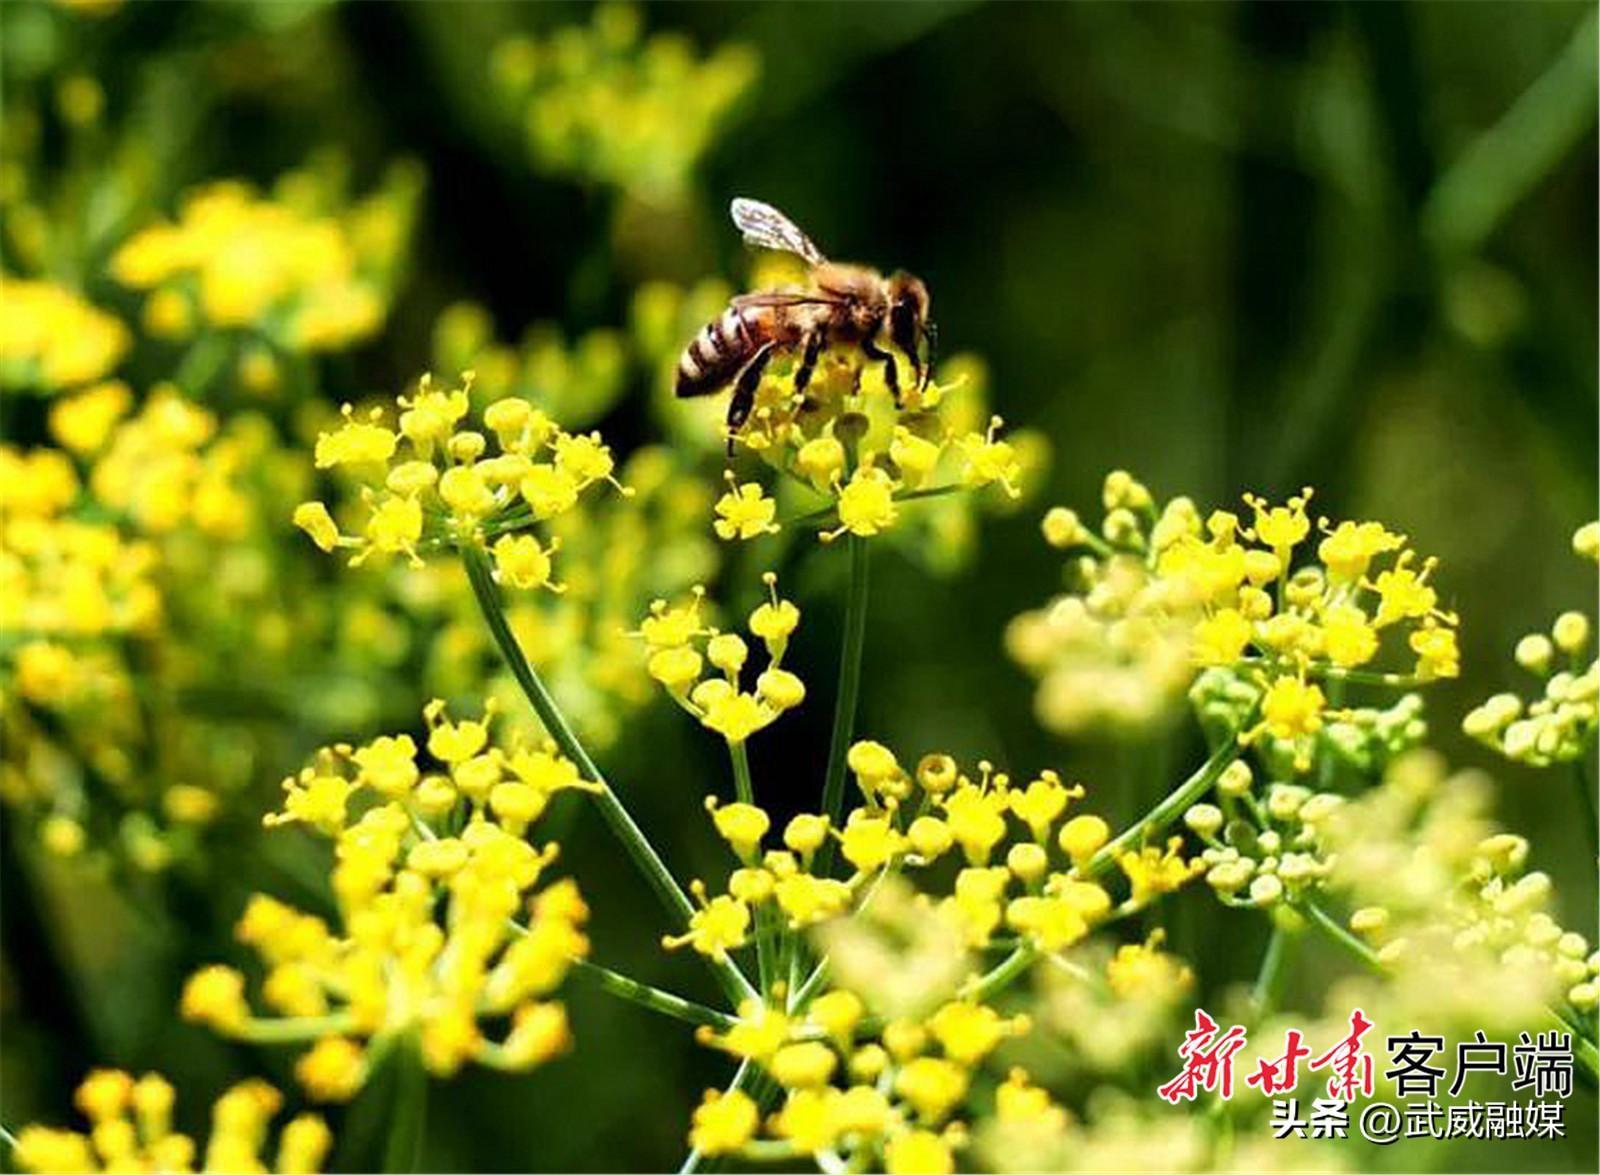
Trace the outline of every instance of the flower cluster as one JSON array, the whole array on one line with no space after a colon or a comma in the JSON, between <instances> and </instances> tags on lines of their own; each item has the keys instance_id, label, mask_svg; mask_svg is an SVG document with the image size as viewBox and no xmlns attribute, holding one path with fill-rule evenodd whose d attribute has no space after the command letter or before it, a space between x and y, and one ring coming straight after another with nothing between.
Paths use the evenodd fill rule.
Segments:
<instances>
[{"instance_id":1,"label":"flower cluster","mask_svg":"<svg viewBox=\"0 0 1600 1175\"><path fill-rule=\"evenodd\" d=\"M518 36L499 44L494 53L490 72L503 97L520 111L532 160L540 169L586 181L613 184L649 203L673 203L681 198L697 164L732 107L752 84L759 66L753 52L740 46L724 46L698 61L691 44L682 36L664 33L643 38L641 11L630 5L609 4L597 7L590 27L566 26L544 40Z\"/></svg>"},{"instance_id":2,"label":"flower cluster","mask_svg":"<svg viewBox=\"0 0 1600 1175\"><path fill-rule=\"evenodd\" d=\"M1200 858L1206 865L1205 880L1224 904L1236 907L1269 907L1283 901L1293 901L1304 890L1319 886L1334 865L1323 853L1317 830L1343 805L1344 796L1291 783L1271 783L1258 798L1249 764L1237 759L1221 775L1216 786L1218 804L1198 803L1184 812L1184 824L1207 845Z\"/></svg>"},{"instance_id":3,"label":"flower cluster","mask_svg":"<svg viewBox=\"0 0 1600 1175\"><path fill-rule=\"evenodd\" d=\"M948 383L906 387L910 370L901 372L902 393L890 394L881 366L865 363L858 350L837 347L822 358L808 387L800 394L793 387L797 363L773 364L756 392L755 407L736 439L803 492L827 501L821 533L824 542L846 534L867 538L896 529L906 501L998 485L1012 500L1021 497L1026 473L1025 452L1034 467L1041 463L1033 445L1024 450L999 436L1000 417L971 419L982 398L962 375ZM758 507L759 488L748 484L732 486L717 510L726 518L742 518ZM755 530L739 527L739 537L751 537Z\"/></svg>"},{"instance_id":4,"label":"flower cluster","mask_svg":"<svg viewBox=\"0 0 1600 1175\"><path fill-rule=\"evenodd\" d=\"M263 894L252 899L235 931L268 968L260 994L275 1016L252 1014L242 973L220 964L201 969L185 985L180 1008L186 1017L240 1039L315 1040L296 1065L296 1077L314 1097L344 1101L362 1087L369 1070L369 1050L417 1033L424 1063L434 1074L449 1075L468 1062L510 1070L530 1069L564 1050L570 1037L564 1007L548 998L588 947L582 928L588 912L570 880L536 888L557 852L555 844L534 847L525 837L557 791L592 787L551 746L491 745L491 711L478 720L451 721L437 702L426 710L428 768L410 735L383 736L359 747L335 746L286 783L283 810L266 818L268 826L299 823L334 841L333 890L338 902L340 929ZM480 1021L510 1022L499 1041L488 1038Z\"/></svg>"},{"instance_id":5,"label":"flower cluster","mask_svg":"<svg viewBox=\"0 0 1600 1175\"><path fill-rule=\"evenodd\" d=\"M647 672L682 706L707 728L722 736L731 745L740 744L804 701L805 687L800 678L780 665L801 616L795 604L778 596L775 575L768 573L765 580L770 598L751 613L746 624L750 635L764 644L768 659L767 667L757 676L753 693L741 689L741 675L751 656L749 644L743 637L707 626L702 617L704 589L696 588L688 600L671 607L665 600L655 600L639 631L648 649ZM707 661L716 673L705 677Z\"/></svg>"},{"instance_id":6,"label":"flower cluster","mask_svg":"<svg viewBox=\"0 0 1600 1175\"><path fill-rule=\"evenodd\" d=\"M1548 874L1528 869L1529 845L1525 838L1499 830L1488 817L1489 781L1473 773L1450 774L1434 751L1416 751L1396 761L1375 790L1335 807L1318 831L1334 864L1328 885L1346 893L1355 909L1348 920L1352 929L1375 945L1378 959L1392 968L1388 996L1427 1018L1477 1026L1487 1023L1524 1026L1538 1016L1545 1001L1559 1000L1584 1018L1600 1003L1600 955L1581 934L1563 929L1550 912L1553 884Z\"/></svg>"},{"instance_id":7,"label":"flower cluster","mask_svg":"<svg viewBox=\"0 0 1600 1175\"><path fill-rule=\"evenodd\" d=\"M859 741L850 748L847 762L865 802L837 826L823 815L801 813L782 829L783 848L762 849L772 820L753 803L708 804L718 831L740 862L723 893L702 904L686 934L668 941L719 958L748 944L752 930L769 917L792 931L807 930L857 909L882 875L912 869L942 879L935 865L950 858L958 869L943 896L925 898L930 910L966 949L983 950L996 943L1004 927L1032 950L1055 953L1083 939L1094 925L1133 913L1189 881L1202 866L1181 856L1181 837L1158 846L1111 847L1108 823L1091 813L1066 817L1070 804L1084 793L1049 770L1022 785L983 762L971 775L946 754L929 754L908 772L882 743ZM820 870L821 850L830 839L853 872L845 881ZM1119 904L1096 878L1119 869L1127 880L1129 895Z\"/></svg>"},{"instance_id":8,"label":"flower cluster","mask_svg":"<svg viewBox=\"0 0 1600 1175\"><path fill-rule=\"evenodd\" d=\"M353 549L352 566L375 554L405 554L415 566L421 564L419 549L491 543L496 579L506 588L563 590L553 579L553 545L546 546L525 529L534 522L544 523L575 508L583 492L603 481L615 485L613 456L598 434L569 434L526 400L506 397L486 407L481 423L495 438L469 426L471 373L460 388L439 389L424 375L414 396L399 396L395 425L387 425L381 407L359 415L347 404L342 425L318 436L314 458L318 469L343 469L362 482L366 518L356 535L343 535L324 502L308 500L295 510L294 521L322 550Z\"/></svg>"},{"instance_id":9,"label":"flower cluster","mask_svg":"<svg viewBox=\"0 0 1600 1175\"><path fill-rule=\"evenodd\" d=\"M0 299L7 309L0 323L0 387L52 393L100 380L116 367L130 346L131 336L118 318L97 308L66 287L47 281L31 281L0 274Z\"/></svg>"},{"instance_id":10,"label":"flower cluster","mask_svg":"<svg viewBox=\"0 0 1600 1175\"><path fill-rule=\"evenodd\" d=\"M261 1155L269 1140L270 1123L283 1103L278 1091L261 1080L247 1080L226 1091L213 1105L211 1134L201 1154L194 1139L173 1129L174 1087L154 1072L136 1078L121 1070L95 1070L88 1075L76 1090L76 1105L91 1125L88 1133L39 1125L27 1125L18 1132L12 1155L21 1170L46 1175L104 1171L221 1172L266 1171ZM321 1117L301 1113L282 1127L271 1170L287 1175L320 1171L333 1139Z\"/></svg>"},{"instance_id":11,"label":"flower cluster","mask_svg":"<svg viewBox=\"0 0 1600 1175\"><path fill-rule=\"evenodd\" d=\"M158 338L186 338L201 324L214 328L252 328L291 350L328 351L373 335L385 316L420 183L412 168L394 168L377 194L350 205L317 170L307 169L282 176L270 198L239 181L216 181L186 195L174 220L157 222L136 232L118 248L110 262L112 275L125 286L150 293L144 307L145 329Z\"/></svg>"},{"instance_id":12,"label":"flower cluster","mask_svg":"<svg viewBox=\"0 0 1600 1175\"><path fill-rule=\"evenodd\" d=\"M1586 667L1583 660L1592 640L1592 621L1583 612L1567 611L1557 617L1548 633L1527 634L1516 646L1515 659L1521 667L1544 681L1543 697L1527 703L1511 692L1494 695L1470 712L1463 721L1463 731L1512 760L1542 766L1557 762L1580 761L1594 752L1596 731L1600 726L1600 661L1591 656ZM1590 563L1600 559L1600 522L1591 522L1578 529L1573 536L1573 551Z\"/></svg>"},{"instance_id":13,"label":"flower cluster","mask_svg":"<svg viewBox=\"0 0 1600 1175\"><path fill-rule=\"evenodd\" d=\"M1027 1030L1027 1017L1007 1017L979 999L956 997L940 1002L929 1014L886 1020L871 1015L861 996L837 986L813 998L802 1013L749 1004L734 1027L719 1035L706 1029L701 1040L760 1066L783 1090L782 1104L763 1124L757 1103L740 1089L708 1093L693 1115L689 1143L706 1155L746 1152L759 1134L772 1142L755 1150L764 1158L808 1157L826 1169L881 1169L894 1173L954 1171L954 1151L965 1144L968 1132L958 1116L977 1071L1006 1039ZM1007 1114L1047 1117L1064 1113L1018 1069L997 1095Z\"/></svg>"},{"instance_id":14,"label":"flower cluster","mask_svg":"<svg viewBox=\"0 0 1600 1175\"><path fill-rule=\"evenodd\" d=\"M1455 615L1442 609L1431 581L1436 561L1417 558L1404 537L1375 522L1319 522L1315 560L1296 567L1297 554L1312 536L1309 489L1277 506L1247 494L1251 523L1220 509L1203 518L1191 499L1180 497L1158 507L1147 487L1120 470L1104 482L1104 521L1096 534L1066 508L1056 507L1044 519L1046 541L1070 554L1074 591L1014 620L1007 637L1012 656L1041 679L1036 702L1042 722L1056 730L1077 730L1119 716L1144 726L1162 716L1203 667L1221 668L1259 693L1259 723L1246 737L1284 751L1304 771L1330 717L1326 682L1404 685L1459 673ZM1387 634L1401 635L1412 660L1409 674L1376 672Z\"/></svg>"}]
</instances>

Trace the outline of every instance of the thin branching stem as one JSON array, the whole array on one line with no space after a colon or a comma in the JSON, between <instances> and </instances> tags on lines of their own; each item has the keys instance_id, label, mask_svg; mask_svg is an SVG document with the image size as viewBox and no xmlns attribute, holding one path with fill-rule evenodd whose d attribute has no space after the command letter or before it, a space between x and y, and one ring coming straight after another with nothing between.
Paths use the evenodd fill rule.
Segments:
<instances>
[{"instance_id":1,"label":"thin branching stem","mask_svg":"<svg viewBox=\"0 0 1600 1175\"><path fill-rule=\"evenodd\" d=\"M480 546L463 546L461 554L478 606L502 655L524 693L560 750L576 765L585 779L599 785L599 790L591 793L608 825L678 925L687 925L694 912L693 904L594 763L534 668L529 664L509 626L485 551ZM758 993L732 959L708 960L730 998L736 1003Z\"/></svg>"},{"instance_id":2,"label":"thin branching stem","mask_svg":"<svg viewBox=\"0 0 1600 1175\"><path fill-rule=\"evenodd\" d=\"M822 812L836 826L842 814L847 756L853 740L860 688L868 603L869 540L853 534L846 539L849 548L850 562L843 645L835 712L822 797ZM831 838L819 849L815 873L823 878L831 874L836 842Z\"/></svg>"},{"instance_id":3,"label":"thin branching stem","mask_svg":"<svg viewBox=\"0 0 1600 1175\"><path fill-rule=\"evenodd\" d=\"M770 910L764 902L755 909L758 982L763 995L771 993L776 977L776 958L775 927ZM736 798L741 803L754 805L755 801L752 777L746 748L744 742L730 742L728 746L734 777Z\"/></svg>"},{"instance_id":4,"label":"thin branching stem","mask_svg":"<svg viewBox=\"0 0 1600 1175\"><path fill-rule=\"evenodd\" d=\"M574 959L575 972L592 980L603 990L655 1012L697 1026L704 1025L724 1032L738 1023L734 1017L696 1002L658 988L588 960Z\"/></svg>"},{"instance_id":5,"label":"thin branching stem","mask_svg":"<svg viewBox=\"0 0 1600 1175\"><path fill-rule=\"evenodd\" d=\"M1239 737L1237 731L1223 741L1206 761L1187 779L1120 835L1097 851L1077 872L1083 877L1098 877L1110 872L1123 852L1135 850L1149 837L1165 830L1205 794L1238 756Z\"/></svg>"}]
</instances>

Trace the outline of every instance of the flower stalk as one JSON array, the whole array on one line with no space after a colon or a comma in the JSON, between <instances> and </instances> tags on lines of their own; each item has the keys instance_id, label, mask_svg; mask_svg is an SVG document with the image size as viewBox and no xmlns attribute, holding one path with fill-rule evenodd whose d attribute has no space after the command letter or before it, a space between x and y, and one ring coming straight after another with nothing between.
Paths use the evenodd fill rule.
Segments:
<instances>
[{"instance_id":1,"label":"flower stalk","mask_svg":"<svg viewBox=\"0 0 1600 1175\"><path fill-rule=\"evenodd\" d=\"M1237 757L1239 748L1239 737L1237 731L1223 741L1206 761L1187 779L1120 835L1097 851L1077 872L1085 878L1102 876L1110 872L1124 852L1135 850L1151 835L1159 834L1177 820L1211 788Z\"/></svg>"},{"instance_id":2,"label":"flower stalk","mask_svg":"<svg viewBox=\"0 0 1600 1175\"><path fill-rule=\"evenodd\" d=\"M592 760L538 674L528 662L508 624L485 550L481 546L465 545L460 552L476 600L496 644L522 690L562 753L576 765L584 778L599 785L599 790L592 793L604 819L678 925L687 925L694 912L693 904ZM710 961L729 998L736 1002L758 994L732 960Z\"/></svg>"},{"instance_id":3,"label":"flower stalk","mask_svg":"<svg viewBox=\"0 0 1600 1175\"><path fill-rule=\"evenodd\" d=\"M858 704L866 630L869 575L868 540L852 534L847 540L850 556L850 565L843 645L834 719L822 797L822 812L836 827L843 811L846 761L853 738ZM817 876L827 876L831 873L835 852L835 842L831 839L819 849Z\"/></svg>"}]
</instances>

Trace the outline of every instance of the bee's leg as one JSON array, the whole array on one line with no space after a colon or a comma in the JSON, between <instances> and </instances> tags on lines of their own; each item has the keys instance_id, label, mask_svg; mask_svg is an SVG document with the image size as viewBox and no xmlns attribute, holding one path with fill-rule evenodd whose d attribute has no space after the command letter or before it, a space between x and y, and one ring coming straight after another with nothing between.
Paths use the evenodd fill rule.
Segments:
<instances>
[{"instance_id":1,"label":"bee's leg","mask_svg":"<svg viewBox=\"0 0 1600 1175\"><path fill-rule=\"evenodd\" d=\"M738 375L730 401L726 419L727 435L727 452L729 457L733 456L734 439L752 411L756 392L775 345L768 343L759 348Z\"/></svg>"},{"instance_id":2,"label":"bee's leg","mask_svg":"<svg viewBox=\"0 0 1600 1175\"><path fill-rule=\"evenodd\" d=\"M899 387L897 363L893 354L877 346L873 338L869 336L862 342L862 351L868 358L883 361L885 381L894 398L897 408L901 406L901 392Z\"/></svg>"},{"instance_id":3,"label":"bee's leg","mask_svg":"<svg viewBox=\"0 0 1600 1175\"><path fill-rule=\"evenodd\" d=\"M807 336L801 362L794 376L794 389L796 393L804 393L809 384L821 353L826 346L826 326L820 326Z\"/></svg>"}]
</instances>

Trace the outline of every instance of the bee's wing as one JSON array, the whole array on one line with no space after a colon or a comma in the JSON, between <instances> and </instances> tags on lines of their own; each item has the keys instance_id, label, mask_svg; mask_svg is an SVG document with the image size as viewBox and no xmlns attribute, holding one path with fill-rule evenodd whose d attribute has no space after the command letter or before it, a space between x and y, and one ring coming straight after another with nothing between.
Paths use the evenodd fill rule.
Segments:
<instances>
[{"instance_id":1,"label":"bee's wing","mask_svg":"<svg viewBox=\"0 0 1600 1175\"><path fill-rule=\"evenodd\" d=\"M820 292L780 291L754 292L736 296L731 301L735 306L766 306L841 305L845 300L836 296Z\"/></svg>"},{"instance_id":2,"label":"bee's wing","mask_svg":"<svg viewBox=\"0 0 1600 1175\"><path fill-rule=\"evenodd\" d=\"M762 202L744 198L735 198L731 205L731 216L746 242L752 246L796 254L814 267L826 260L813 242L783 213Z\"/></svg>"}]
</instances>

